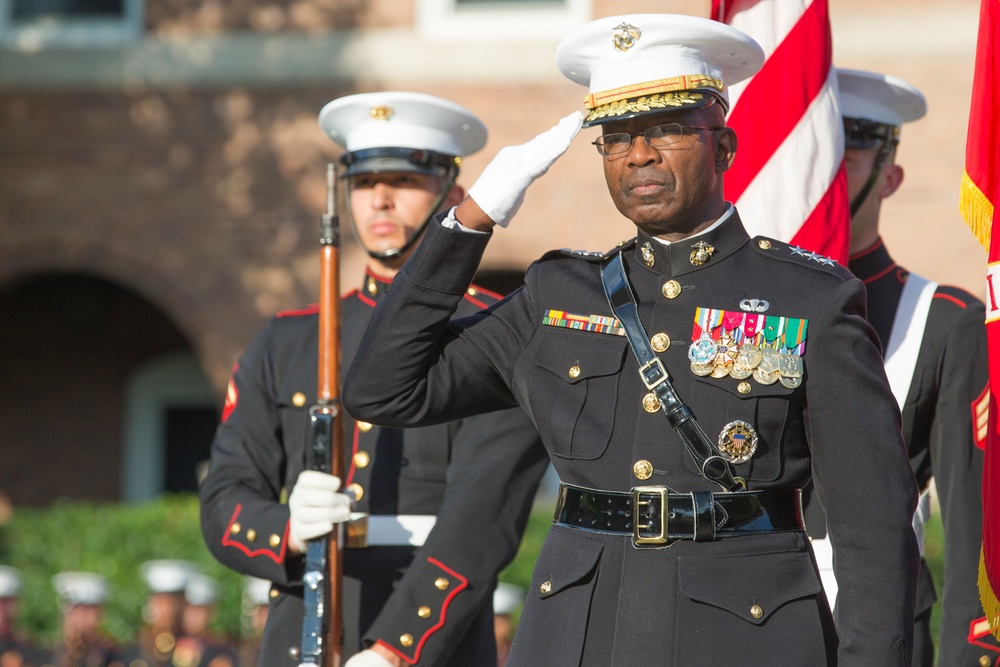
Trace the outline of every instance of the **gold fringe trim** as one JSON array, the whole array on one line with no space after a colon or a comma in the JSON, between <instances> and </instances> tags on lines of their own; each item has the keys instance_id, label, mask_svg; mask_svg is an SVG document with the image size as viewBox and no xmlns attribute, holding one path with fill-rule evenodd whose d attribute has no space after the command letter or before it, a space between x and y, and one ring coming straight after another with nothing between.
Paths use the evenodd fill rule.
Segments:
<instances>
[{"instance_id":1,"label":"gold fringe trim","mask_svg":"<svg viewBox=\"0 0 1000 667\"><path fill-rule=\"evenodd\" d=\"M1000 641L1000 606L1000 602L990 583L985 564L985 555L981 549L981 554L979 567L978 582L981 603L985 612L986 618L989 624L991 634Z\"/></svg>"},{"instance_id":2,"label":"gold fringe trim","mask_svg":"<svg viewBox=\"0 0 1000 667\"><path fill-rule=\"evenodd\" d=\"M721 80L702 74L694 74L678 76L624 86L609 90L587 95L584 99L584 106L588 109L597 109L603 106L644 95L653 95L659 93L690 91L707 88L711 88L723 93L725 86Z\"/></svg>"},{"instance_id":3,"label":"gold fringe trim","mask_svg":"<svg viewBox=\"0 0 1000 667\"><path fill-rule=\"evenodd\" d=\"M994 205L972 180L967 171L963 170L960 188L960 196L959 209L963 219L987 252L989 251L992 226L994 217Z\"/></svg>"}]
</instances>

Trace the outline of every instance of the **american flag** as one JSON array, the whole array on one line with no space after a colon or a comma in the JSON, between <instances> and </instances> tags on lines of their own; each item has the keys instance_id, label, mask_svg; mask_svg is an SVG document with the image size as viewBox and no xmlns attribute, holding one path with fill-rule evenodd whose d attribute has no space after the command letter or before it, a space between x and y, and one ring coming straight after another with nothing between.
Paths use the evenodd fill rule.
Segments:
<instances>
[{"instance_id":1,"label":"american flag","mask_svg":"<svg viewBox=\"0 0 1000 667\"><path fill-rule=\"evenodd\" d=\"M725 177L726 199L735 203L750 235L765 235L811 250L846 264L849 241L849 206L843 160L844 150L843 127L839 109L835 69L832 64L832 42L827 0L712 0L712 17L739 29L753 37L763 48L766 58L763 68L752 78L730 88L731 111L728 124L736 130L739 141L735 163Z\"/></svg>"}]
</instances>

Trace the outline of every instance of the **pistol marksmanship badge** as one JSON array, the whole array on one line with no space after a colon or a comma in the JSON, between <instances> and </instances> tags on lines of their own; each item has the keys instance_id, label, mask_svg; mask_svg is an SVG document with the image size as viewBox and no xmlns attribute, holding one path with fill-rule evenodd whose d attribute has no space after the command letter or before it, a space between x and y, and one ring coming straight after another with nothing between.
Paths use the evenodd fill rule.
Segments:
<instances>
[{"instance_id":1,"label":"pistol marksmanship badge","mask_svg":"<svg viewBox=\"0 0 1000 667\"><path fill-rule=\"evenodd\" d=\"M753 455L757 446L757 433L751 425L741 420L736 420L726 425L719 434L718 446L721 456L732 464L740 464L749 460Z\"/></svg>"},{"instance_id":2,"label":"pistol marksmanship badge","mask_svg":"<svg viewBox=\"0 0 1000 667\"><path fill-rule=\"evenodd\" d=\"M808 323L806 319L770 316L757 312L729 311L700 307L696 311L691 343L688 352L692 372L699 376L711 376L718 379L730 377L741 381L751 377L761 385L771 385L777 382L790 389L798 388L803 381L805 344Z\"/></svg>"},{"instance_id":3,"label":"pistol marksmanship badge","mask_svg":"<svg viewBox=\"0 0 1000 667\"><path fill-rule=\"evenodd\" d=\"M616 31L613 36L613 46L617 51L625 52L629 50L641 36L641 31L637 27L624 22L612 29Z\"/></svg>"}]
</instances>

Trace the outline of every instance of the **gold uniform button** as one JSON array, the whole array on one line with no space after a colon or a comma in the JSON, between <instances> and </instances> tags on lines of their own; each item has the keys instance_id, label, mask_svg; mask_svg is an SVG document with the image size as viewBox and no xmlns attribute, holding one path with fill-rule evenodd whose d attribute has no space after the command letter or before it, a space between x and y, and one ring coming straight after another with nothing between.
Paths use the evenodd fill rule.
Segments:
<instances>
[{"instance_id":1,"label":"gold uniform button","mask_svg":"<svg viewBox=\"0 0 1000 667\"><path fill-rule=\"evenodd\" d=\"M246 533L246 537L247 541L252 542L256 541L257 534L255 530L253 529L249 529Z\"/></svg>"},{"instance_id":2,"label":"gold uniform button","mask_svg":"<svg viewBox=\"0 0 1000 667\"><path fill-rule=\"evenodd\" d=\"M568 376L573 379L578 378L581 373L581 368L577 365L573 365L575 366L570 367L568 371Z\"/></svg>"},{"instance_id":3,"label":"gold uniform button","mask_svg":"<svg viewBox=\"0 0 1000 667\"><path fill-rule=\"evenodd\" d=\"M368 293L374 295L378 289L376 281L373 278L369 277L367 283L367 289Z\"/></svg>"},{"instance_id":4,"label":"gold uniform button","mask_svg":"<svg viewBox=\"0 0 1000 667\"><path fill-rule=\"evenodd\" d=\"M364 495L365 491L361 485L357 483L353 483L348 485L347 489L348 493L353 495L355 501L360 501Z\"/></svg>"},{"instance_id":5,"label":"gold uniform button","mask_svg":"<svg viewBox=\"0 0 1000 667\"><path fill-rule=\"evenodd\" d=\"M280 594L278 589L276 588L271 588L269 592L269 596L272 600L273 599L277 598Z\"/></svg>"},{"instance_id":6,"label":"gold uniform button","mask_svg":"<svg viewBox=\"0 0 1000 667\"><path fill-rule=\"evenodd\" d=\"M682 289L680 284L675 280L670 280L662 285L661 291L664 297L668 299L673 299L680 295Z\"/></svg>"},{"instance_id":7,"label":"gold uniform button","mask_svg":"<svg viewBox=\"0 0 1000 667\"><path fill-rule=\"evenodd\" d=\"M978 662L981 667L991 667L993 663L991 659L988 655L984 655L980 657Z\"/></svg>"},{"instance_id":8,"label":"gold uniform button","mask_svg":"<svg viewBox=\"0 0 1000 667\"><path fill-rule=\"evenodd\" d=\"M750 393L752 388L749 382L744 381L739 383L737 389L740 394L746 394Z\"/></svg>"},{"instance_id":9,"label":"gold uniform button","mask_svg":"<svg viewBox=\"0 0 1000 667\"><path fill-rule=\"evenodd\" d=\"M649 413L656 413L660 407L660 402L655 393L651 392L645 395L642 400L642 404L645 411Z\"/></svg>"},{"instance_id":10,"label":"gold uniform button","mask_svg":"<svg viewBox=\"0 0 1000 667\"><path fill-rule=\"evenodd\" d=\"M357 468L362 469L368 466L370 462L370 455L365 451L359 451L354 454L353 459L354 463Z\"/></svg>"},{"instance_id":11,"label":"gold uniform button","mask_svg":"<svg viewBox=\"0 0 1000 667\"><path fill-rule=\"evenodd\" d=\"M760 619L763 615L763 610L761 606L754 604L750 609L750 613L752 617L756 619Z\"/></svg>"},{"instance_id":12,"label":"gold uniform button","mask_svg":"<svg viewBox=\"0 0 1000 667\"><path fill-rule=\"evenodd\" d=\"M652 348L657 352L665 352L669 347L671 342L669 336L665 333L661 332L653 335L650 340Z\"/></svg>"},{"instance_id":13,"label":"gold uniform button","mask_svg":"<svg viewBox=\"0 0 1000 667\"><path fill-rule=\"evenodd\" d=\"M241 529L241 524L237 522L231 525L230 529L230 533L234 535L240 533Z\"/></svg>"},{"instance_id":14,"label":"gold uniform button","mask_svg":"<svg viewBox=\"0 0 1000 667\"><path fill-rule=\"evenodd\" d=\"M426 606L422 606L418 608L417 613L419 617L425 619L431 617L431 611L430 607Z\"/></svg>"},{"instance_id":15,"label":"gold uniform button","mask_svg":"<svg viewBox=\"0 0 1000 667\"><path fill-rule=\"evenodd\" d=\"M472 296L476 296L477 292L476 288L470 287L467 290L468 295Z\"/></svg>"},{"instance_id":16,"label":"gold uniform button","mask_svg":"<svg viewBox=\"0 0 1000 667\"><path fill-rule=\"evenodd\" d=\"M276 534L271 534L269 538L269 545L274 548L278 547L281 543L281 537Z\"/></svg>"},{"instance_id":17,"label":"gold uniform button","mask_svg":"<svg viewBox=\"0 0 1000 667\"><path fill-rule=\"evenodd\" d=\"M544 581L540 586L540 591L543 595L549 593L552 589L552 585L551 581Z\"/></svg>"},{"instance_id":18,"label":"gold uniform button","mask_svg":"<svg viewBox=\"0 0 1000 667\"><path fill-rule=\"evenodd\" d=\"M440 577L435 580L434 584L436 588L443 591L448 589L450 583L448 579L443 577Z\"/></svg>"},{"instance_id":19,"label":"gold uniform button","mask_svg":"<svg viewBox=\"0 0 1000 667\"><path fill-rule=\"evenodd\" d=\"M763 239L758 242L759 249L767 250L772 247L771 242L765 239Z\"/></svg>"},{"instance_id":20,"label":"gold uniform button","mask_svg":"<svg viewBox=\"0 0 1000 667\"><path fill-rule=\"evenodd\" d=\"M647 480L653 475L653 466L648 460L638 460L633 467L633 473L636 478L640 480Z\"/></svg>"},{"instance_id":21,"label":"gold uniform button","mask_svg":"<svg viewBox=\"0 0 1000 667\"><path fill-rule=\"evenodd\" d=\"M297 407L301 407L305 405L306 397L304 393L300 392L293 393L292 400L293 404Z\"/></svg>"},{"instance_id":22,"label":"gold uniform button","mask_svg":"<svg viewBox=\"0 0 1000 667\"><path fill-rule=\"evenodd\" d=\"M405 633L399 637L399 641L402 646L408 648L412 646L414 642L414 638L410 633Z\"/></svg>"},{"instance_id":23,"label":"gold uniform button","mask_svg":"<svg viewBox=\"0 0 1000 667\"><path fill-rule=\"evenodd\" d=\"M361 432L367 432L374 428L372 424L367 422L359 421L357 423L358 427Z\"/></svg>"}]
</instances>

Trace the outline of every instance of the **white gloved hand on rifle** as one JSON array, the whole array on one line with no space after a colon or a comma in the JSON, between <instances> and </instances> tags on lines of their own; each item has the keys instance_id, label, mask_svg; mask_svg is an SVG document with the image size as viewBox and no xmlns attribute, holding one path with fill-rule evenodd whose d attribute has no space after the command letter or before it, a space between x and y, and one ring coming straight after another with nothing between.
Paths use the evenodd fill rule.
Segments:
<instances>
[{"instance_id":1,"label":"white gloved hand on rifle","mask_svg":"<svg viewBox=\"0 0 1000 667\"><path fill-rule=\"evenodd\" d=\"M566 116L553 127L525 143L501 149L468 191L469 196L495 224L505 228L522 203L526 190L533 181L545 173L549 168L567 149L581 128L584 118L583 112L576 111Z\"/></svg>"},{"instance_id":2,"label":"white gloved hand on rifle","mask_svg":"<svg viewBox=\"0 0 1000 667\"><path fill-rule=\"evenodd\" d=\"M356 654L345 663L344 667L394 667L402 661L394 663L372 650L368 649Z\"/></svg>"},{"instance_id":3,"label":"white gloved hand on rifle","mask_svg":"<svg viewBox=\"0 0 1000 667\"><path fill-rule=\"evenodd\" d=\"M351 508L351 497L339 491L341 483L339 478L323 472L306 470L300 473L288 499L288 505L290 514L289 529L289 541L292 548L300 553L305 552L307 541L330 533L333 529L334 525L348 520Z\"/></svg>"}]
</instances>

